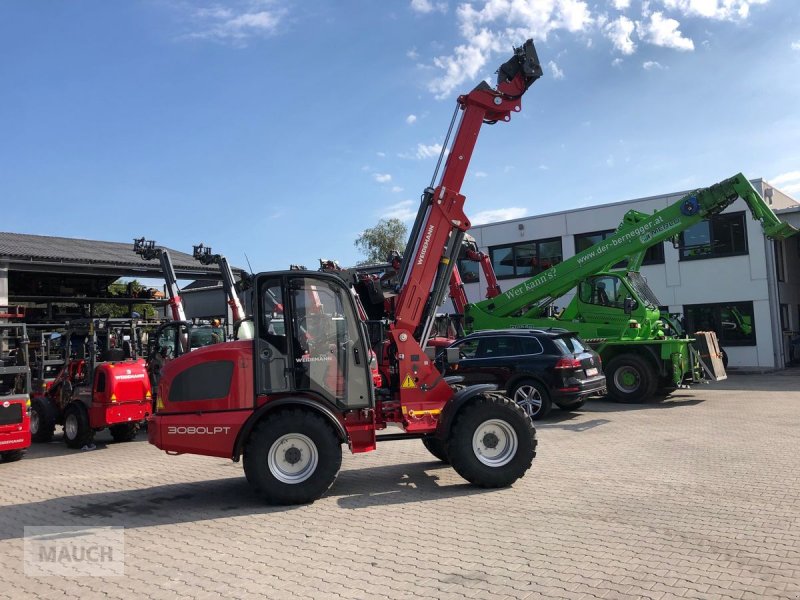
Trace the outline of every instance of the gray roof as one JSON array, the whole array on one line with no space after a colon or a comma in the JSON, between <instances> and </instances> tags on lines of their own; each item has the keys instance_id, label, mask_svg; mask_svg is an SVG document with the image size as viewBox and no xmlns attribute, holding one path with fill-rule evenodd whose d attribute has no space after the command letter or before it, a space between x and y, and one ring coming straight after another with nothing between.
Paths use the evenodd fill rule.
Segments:
<instances>
[{"instance_id":1,"label":"gray roof","mask_svg":"<svg viewBox=\"0 0 800 600\"><path fill-rule=\"evenodd\" d=\"M0 258L16 264L25 263L53 263L110 267L133 268L137 270L160 271L159 260L146 261L133 251L133 240L126 242L115 242L4 232L0 232ZM187 253L165 248L169 251L176 273L191 272L195 276L199 273L206 273L212 277L220 272L216 265L203 265Z\"/></svg>"}]
</instances>

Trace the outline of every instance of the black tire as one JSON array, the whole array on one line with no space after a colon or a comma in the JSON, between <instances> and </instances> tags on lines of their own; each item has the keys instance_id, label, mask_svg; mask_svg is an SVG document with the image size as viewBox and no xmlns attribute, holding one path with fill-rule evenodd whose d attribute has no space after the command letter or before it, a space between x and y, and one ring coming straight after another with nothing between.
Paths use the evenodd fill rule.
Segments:
<instances>
[{"instance_id":1,"label":"black tire","mask_svg":"<svg viewBox=\"0 0 800 600\"><path fill-rule=\"evenodd\" d=\"M122 443L134 440L139 430L140 426L139 422L132 422L128 423L123 423L110 426L109 430L115 442Z\"/></svg>"},{"instance_id":2,"label":"black tire","mask_svg":"<svg viewBox=\"0 0 800 600\"><path fill-rule=\"evenodd\" d=\"M606 369L608 394L615 401L626 403L639 403L644 402L652 398L658 383L658 379L652 366L646 359L634 354L623 354L615 357L610 360Z\"/></svg>"},{"instance_id":3,"label":"black tire","mask_svg":"<svg viewBox=\"0 0 800 600\"><path fill-rule=\"evenodd\" d=\"M7 451L0 453L0 460L5 463L14 462L19 461L23 456L26 450L22 449L14 450Z\"/></svg>"},{"instance_id":4,"label":"black tire","mask_svg":"<svg viewBox=\"0 0 800 600\"><path fill-rule=\"evenodd\" d=\"M444 463L449 464L449 460L447 455L445 442L439 438L432 436L428 436L423 438L422 437L422 442L426 449L436 458Z\"/></svg>"},{"instance_id":5,"label":"black tire","mask_svg":"<svg viewBox=\"0 0 800 600\"><path fill-rule=\"evenodd\" d=\"M458 474L474 485L484 488L496 488L509 486L525 474L530 467L535 456L537 442L535 429L531 420L521 407L505 396L498 394L483 394L473 399L457 413L447 444L447 453L451 464Z\"/></svg>"},{"instance_id":6,"label":"black tire","mask_svg":"<svg viewBox=\"0 0 800 600\"><path fill-rule=\"evenodd\" d=\"M300 409L288 409L269 415L257 424L247 440L244 453L244 468L247 480L268 503L279 505L303 504L312 502L321 497L333 484L341 466L342 457L341 442L337 434L323 416L308 410ZM297 463L301 463L299 472L295 470ZM283 449L279 446L289 444Z\"/></svg>"},{"instance_id":7,"label":"black tire","mask_svg":"<svg viewBox=\"0 0 800 600\"><path fill-rule=\"evenodd\" d=\"M68 447L75 449L79 449L91 443L94 437L94 430L90 429L88 413L85 407L80 402L71 402L64 411L64 439Z\"/></svg>"},{"instance_id":8,"label":"black tire","mask_svg":"<svg viewBox=\"0 0 800 600\"><path fill-rule=\"evenodd\" d=\"M728 357L727 353L724 349L720 348L721 358L723 365L724 368L727 372L728 366Z\"/></svg>"},{"instance_id":9,"label":"black tire","mask_svg":"<svg viewBox=\"0 0 800 600\"><path fill-rule=\"evenodd\" d=\"M509 393L510 398L519 405L531 419L538 420L546 417L552 407L552 401L546 388L541 383L531 379L526 379L517 383Z\"/></svg>"},{"instance_id":10,"label":"black tire","mask_svg":"<svg viewBox=\"0 0 800 600\"><path fill-rule=\"evenodd\" d=\"M31 410L31 421L30 428L32 441L38 443L46 443L51 441L53 437L55 428L56 412L52 404L47 399L37 398L32 401Z\"/></svg>"}]
</instances>

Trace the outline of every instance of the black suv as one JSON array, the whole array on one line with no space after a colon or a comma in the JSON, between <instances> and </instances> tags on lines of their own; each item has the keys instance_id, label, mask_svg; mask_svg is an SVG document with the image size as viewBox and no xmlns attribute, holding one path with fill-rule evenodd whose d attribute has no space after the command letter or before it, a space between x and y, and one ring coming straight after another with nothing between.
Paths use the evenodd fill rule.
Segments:
<instances>
[{"instance_id":1,"label":"black suv","mask_svg":"<svg viewBox=\"0 0 800 600\"><path fill-rule=\"evenodd\" d=\"M563 329L512 329L476 332L453 343L449 347L459 349L459 362L448 366L445 374L461 376L464 384L494 383L515 400L534 419L544 418L554 403L564 410L573 410L582 406L588 397L606 394L606 380L599 355L584 344L575 334Z\"/></svg>"}]
</instances>

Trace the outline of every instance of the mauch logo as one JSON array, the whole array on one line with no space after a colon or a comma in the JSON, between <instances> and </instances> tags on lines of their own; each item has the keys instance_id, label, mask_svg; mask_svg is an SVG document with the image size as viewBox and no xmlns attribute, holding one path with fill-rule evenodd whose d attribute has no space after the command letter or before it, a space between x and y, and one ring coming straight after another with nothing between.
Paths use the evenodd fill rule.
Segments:
<instances>
[{"instance_id":1,"label":"mauch logo","mask_svg":"<svg viewBox=\"0 0 800 600\"><path fill-rule=\"evenodd\" d=\"M124 544L124 527L82 527L68 526L62 527L46 526L26 527L24 529L24 571L27 576L96 577L124 576L125 549Z\"/></svg>"}]
</instances>

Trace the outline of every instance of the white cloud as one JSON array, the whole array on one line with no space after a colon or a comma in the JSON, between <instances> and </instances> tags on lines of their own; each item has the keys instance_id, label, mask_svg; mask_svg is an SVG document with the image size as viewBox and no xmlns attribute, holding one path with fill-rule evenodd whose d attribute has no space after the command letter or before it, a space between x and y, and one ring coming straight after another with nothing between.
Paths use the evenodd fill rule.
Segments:
<instances>
[{"instance_id":1,"label":"white cloud","mask_svg":"<svg viewBox=\"0 0 800 600\"><path fill-rule=\"evenodd\" d=\"M252 38L272 36L279 32L279 27L282 23L287 13L286 9L278 8L271 10L256 10L252 3L240 2L234 2L227 6L218 5L208 8L201 8L194 11L190 18L192 31L181 37L185 39L196 39L209 40L243 46Z\"/></svg>"},{"instance_id":2,"label":"white cloud","mask_svg":"<svg viewBox=\"0 0 800 600\"><path fill-rule=\"evenodd\" d=\"M770 0L662 0L666 9L679 11L686 16L694 16L718 20L728 20L733 21L746 19L749 15L751 6L765 4Z\"/></svg>"},{"instance_id":3,"label":"white cloud","mask_svg":"<svg viewBox=\"0 0 800 600\"><path fill-rule=\"evenodd\" d=\"M779 175L769 180L770 183L784 192L790 194L795 194L800 192L800 171L791 171Z\"/></svg>"},{"instance_id":4,"label":"white cloud","mask_svg":"<svg viewBox=\"0 0 800 600\"><path fill-rule=\"evenodd\" d=\"M378 157L384 158L387 155L384 152L380 151L379 151L376 153Z\"/></svg>"},{"instance_id":5,"label":"white cloud","mask_svg":"<svg viewBox=\"0 0 800 600\"><path fill-rule=\"evenodd\" d=\"M796 41L791 43L791 49L793 50L800 51L800 40Z\"/></svg>"},{"instance_id":6,"label":"white cloud","mask_svg":"<svg viewBox=\"0 0 800 600\"><path fill-rule=\"evenodd\" d=\"M399 186L394 186L390 189L394 193L398 193L403 191L403 188Z\"/></svg>"},{"instance_id":7,"label":"white cloud","mask_svg":"<svg viewBox=\"0 0 800 600\"><path fill-rule=\"evenodd\" d=\"M540 170L546 171L549 170L549 166L548 166L545 164L540 164L538 167L539 171Z\"/></svg>"},{"instance_id":8,"label":"white cloud","mask_svg":"<svg viewBox=\"0 0 800 600\"><path fill-rule=\"evenodd\" d=\"M419 143L415 151L411 153L401 153L397 155L401 158L408 159L415 159L420 160L439 156L442 150L442 145L437 143L429 145Z\"/></svg>"},{"instance_id":9,"label":"white cloud","mask_svg":"<svg viewBox=\"0 0 800 600\"><path fill-rule=\"evenodd\" d=\"M447 2L432 2L429 0L411 0L410 4L412 11L425 14L437 11L444 13L447 13Z\"/></svg>"},{"instance_id":10,"label":"white cloud","mask_svg":"<svg viewBox=\"0 0 800 600\"><path fill-rule=\"evenodd\" d=\"M419 54L416 48L414 47L408 51L406 52L406 56L410 59L415 61L419 59Z\"/></svg>"},{"instance_id":11,"label":"white cloud","mask_svg":"<svg viewBox=\"0 0 800 600\"><path fill-rule=\"evenodd\" d=\"M418 211L414 209L414 202L411 200L406 200L390 206L382 214L383 218L395 218L404 221L408 221L414 219Z\"/></svg>"},{"instance_id":12,"label":"white cloud","mask_svg":"<svg viewBox=\"0 0 800 600\"><path fill-rule=\"evenodd\" d=\"M389 174L374 173L373 176L376 182L381 183L387 183L391 181L393 177Z\"/></svg>"},{"instance_id":13,"label":"white cloud","mask_svg":"<svg viewBox=\"0 0 800 600\"><path fill-rule=\"evenodd\" d=\"M631 38L631 34L634 32L635 26L634 22L630 19L624 16L620 16L619 18L608 23L604 29L604 33L612 43L616 49L625 55L630 55L634 53L636 49L636 45Z\"/></svg>"},{"instance_id":14,"label":"white cloud","mask_svg":"<svg viewBox=\"0 0 800 600\"><path fill-rule=\"evenodd\" d=\"M519 207L511 207L507 208L503 208L487 210L478 212L472 219L471 221L473 225L498 222L522 217L527 214L527 209Z\"/></svg>"},{"instance_id":15,"label":"white cloud","mask_svg":"<svg viewBox=\"0 0 800 600\"><path fill-rule=\"evenodd\" d=\"M616 67L621 65L623 62L624 61L620 58L616 58L611 62L612 66Z\"/></svg>"},{"instance_id":16,"label":"white cloud","mask_svg":"<svg viewBox=\"0 0 800 600\"><path fill-rule=\"evenodd\" d=\"M479 178L484 178L488 177L488 174L486 172L482 171L478 171L474 173L474 177Z\"/></svg>"},{"instance_id":17,"label":"white cloud","mask_svg":"<svg viewBox=\"0 0 800 600\"><path fill-rule=\"evenodd\" d=\"M593 22L587 3L582 0L550 0L533 2L520 0L487 0L477 10L471 3L463 3L458 6L456 13L461 35L467 42L455 47L450 55L434 57L434 66L444 73L430 82L428 88L439 98L444 98L465 81L474 81L490 74L483 72L489 60L500 53L507 54L513 45L520 43L530 36L543 41L550 32L561 29L574 33L588 30Z\"/></svg>"},{"instance_id":18,"label":"white cloud","mask_svg":"<svg viewBox=\"0 0 800 600\"><path fill-rule=\"evenodd\" d=\"M653 12L648 22L637 22L637 32L640 38L658 46L672 48L684 51L694 51L694 44L692 40L683 36L679 30L680 24L677 20L669 18L665 18L661 12Z\"/></svg>"},{"instance_id":19,"label":"white cloud","mask_svg":"<svg viewBox=\"0 0 800 600\"><path fill-rule=\"evenodd\" d=\"M564 75L563 70L559 68L557 64L553 61L549 61L548 66L550 67L553 78L557 80L564 79Z\"/></svg>"},{"instance_id":20,"label":"white cloud","mask_svg":"<svg viewBox=\"0 0 800 600\"><path fill-rule=\"evenodd\" d=\"M411 114L407 116L405 120L407 124L413 124L417 119L416 115L412 114Z\"/></svg>"},{"instance_id":21,"label":"white cloud","mask_svg":"<svg viewBox=\"0 0 800 600\"><path fill-rule=\"evenodd\" d=\"M612 5L618 10L622 10L627 9L630 5L630 0L613 0Z\"/></svg>"},{"instance_id":22,"label":"white cloud","mask_svg":"<svg viewBox=\"0 0 800 600\"><path fill-rule=\"evenodd\" d=\"M664 68L661 64L656 61L645 61L643 64L643 68L646 70L663 70Z\"/></svg>"}]
</instances>

